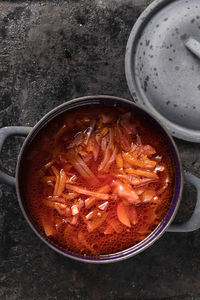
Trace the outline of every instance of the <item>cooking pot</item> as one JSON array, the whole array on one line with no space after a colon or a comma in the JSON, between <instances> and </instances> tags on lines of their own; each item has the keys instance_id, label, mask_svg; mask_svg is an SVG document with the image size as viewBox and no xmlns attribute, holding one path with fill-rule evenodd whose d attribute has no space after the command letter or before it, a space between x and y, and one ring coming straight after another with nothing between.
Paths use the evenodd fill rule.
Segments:
<instances>
[{"instance_id":1,"label":"cooking pot","mask_svg":"<svg viewBox=\"0 0 200 300\"><path fill-rule=\"evenodd\" d=\"M17 196L20 208L25 218L32 229L42 241L54 250L63 255L83 262L98 263L105 263L114 262L128 258L137 254L146 249L162 236L165 231L176 232L186 232L193 231L200 228L200 197L199 193L200 189L200 179L191 174L182 171L180 158L178 150L171 136L165 128L155 117L145 110L131 101L117 97L100 95L102 96L91 96L74 99L66 102L47 113L33 128L29 127L21 127L15 126L5 127L0 129L0 151L6 138L12 135L19 136L27 136L24 142L18 157L16 172L16 177L14 178L0 171L0 182L6 184L16 187ZM107 105L115 107L123 107L145 118L158 129L164 138L172 156L175 172L175 186L173 198L167 214L160 224L155 229L155 230L142 241L132 247L114 254L104 255L97 257L86 257L71 253L56 246L49 241L36 227L32 222L25 204L25 199L22 192L22 166L28 149L35 138L44 126L45 126L53 119L64 112L79 107L92 104L104 106ZM183 185L183 177L188 182L192 184L197 190L197 200L195 209L191 217L187 222L180 224L171 224L176 214L181 200Z\"/></svg>"}]
</instances>

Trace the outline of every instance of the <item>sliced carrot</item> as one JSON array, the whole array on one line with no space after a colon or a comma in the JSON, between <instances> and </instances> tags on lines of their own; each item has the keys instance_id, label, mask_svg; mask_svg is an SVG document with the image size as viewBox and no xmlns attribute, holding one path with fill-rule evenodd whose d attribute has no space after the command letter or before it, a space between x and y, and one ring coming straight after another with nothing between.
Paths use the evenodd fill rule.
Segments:
<instances>
[{"instance_id":1,"label":"sliced carrot","mask_svg":"<svg viewBox=\"0 0 200 300\"><path fill-rule=\"evenodd\" d=\"M123 160L121 154L122 153L118 153L116 156L116 162L117 166L119 169L123 168Z\"/></svg>"},{"instance_id":2,"label":"sliced carrot","mask_svg":"<svg viewBox=\"0 0 200 300\"><path fill-rule=\"evenodd\" d=\"M141 176L148 178L152 178L159 179L158 175L156 173L142 170L130 168L129 169L125 169L125 170L127 173L136 175Z\"/></svg>"},{"instance_id":3,"label":"sliced carrot","mask_svg":"<svg viewBox=\"0 0 200 300\"><path fill-rule=\"evenodd\" d=\"M86 208L90 208L97 202L98 198L92 197L90 197L86 199L85 202L85 206ZM105 185L103 186L97 190L97 192L104 193L108 193L112 190L111 189L109 185Z\"/></svg>"},{"instance_id":4,"label":"sliced carrot","mask_svg":"<svg viewBox=\"0 0 200 300\"><path fill-rule=\"evenodd\" d=\"M89 220L93 217L94 213L94 211L90 211L85 217L88 221Z\"/></svg>"},{"instance_id":5,"label":"sliced carrot","mask_svg":"<svg viewBox=\"0 0 200 300\"><path fill-rule=\"evenodd\" d=\"M140 147L136 144L134 144L132 148L133 148L133 151L130 151L130 155L134 158L138 158L138 157L141 147Z\"/></svg>"},{"instance_id":6,"label":"sliced carrot","mask_svg":"<svg viewBox=\"0 0 200 300\"><path fill-rule=\"evenodd\" d=\"M91 208L96 202L97 198L94 197L90 197L86 199L85 202L85 207L87 208Z\"/></svg>"},{"instance_id":7,"label":"sliced carrot","mask_svg":"<svg viewBox=\"0 0 200 300\"><path fill-rule=\"evenodd\" d=\"M50 208L55 209L58 207L61 208L66 208L67 207L66 204L64 204L59 202L53 201L55 202L45 199L43 201L44 205Z\"/></svg>"},{"instance_id":8,"label":"sliced carrot","mask_svg":"<svg viewBox=\"0 0 200 300\"><path fill-rule=\"evenodd\" d=\"M65 189L66 179L67 179L65 171L62 169L60 171L60 178L56 193L58 197L59 196L60 196L64 190Z\"/></svg>"},{"instance_id":9,"label":"sliced carrot","mask_svg":"<svg viewBox=\"0 0 200 300\"><path fill-rule=\"evenodd\" d=\"M123 163L123 167L127 169L128 169L132 168L131 164L130 164L126 161L124 159Z\"/></svg>"},{"instance_id":10,"label":"sliced carrot","mask_svg":"<svg viewBox=\"0 0 200 300\"><path fill-rule=\"evenodd\" d=\"M152 160L147 159L145 160L141 160L133 158L130 154L123 152L122 153L123 159L130 164L137 167L148 169L154 169L156 165L156 162Z\"/></svg>"},{"instance_id":11,"label":"sliced carrot","mask_svg":"<svg viewBox=\"0 0 200 300\"><path fill-rule=\"evenodd\" d=\"M53 165L51 168L56 177L56 182L54 188L54 193L52 194L57 195L57 190L59 185L60 177L59 172Z\"/></svg>"},{"instance_id":12,"label":"sliced carrot","mask_svg":"<svg viewBox=\"0 0 200 300\"><path fill-rule=\"evenodd\" d=\"M139 187L144 186L151 183L159 181L157 179L149 178L139 178L132 175L131 175L118 174L114 176L128 182L129 183L133 186L135 187Z\"/></svg>"},{"instance_id":13,"label":"sliced carrot","mask_svg":"<svg viewBox=\"0 0 200 300\"><path fill-rule=\"evenodd\" d=\"M59 172L55 166L52 166L51 168L55 176L59 176Z\"/></svg>"},{"instance_id":14,"label":"sliced carrot","mask_svg":"<svg viewBox=\"0 0 200 300\"><path fill-rule=\"evenodd\" d=\"M64 204L66 204L66 202L64 198L63 197L53 196L48 196L47 199L48 201L57 202Z\"/></svg>"},{"instance_id":15,"label":"sliced carrot","mask_svg":"<svg viewBox=\"0 0 200 300\"><path fill-rule=\"evenodd\" d=\"M131 227L131 224L129 219L129 215L126 207L123 203L124 202L120 202L117 207L117 215L120 222L124 225L128 227Z\"/></svg>"},{"instance_id":16,"label":"sliced carrot","mask_svg":"<svg viewBox=\"0 0 200 300\"><path fill-rule=\"evenodd\" d=\"M65 198L67 200L71 200L77 197L78 197L78 193L77 193L72 192L67 194L63 193L61 194L63 198Z\"/></svg>"}]
</instances>

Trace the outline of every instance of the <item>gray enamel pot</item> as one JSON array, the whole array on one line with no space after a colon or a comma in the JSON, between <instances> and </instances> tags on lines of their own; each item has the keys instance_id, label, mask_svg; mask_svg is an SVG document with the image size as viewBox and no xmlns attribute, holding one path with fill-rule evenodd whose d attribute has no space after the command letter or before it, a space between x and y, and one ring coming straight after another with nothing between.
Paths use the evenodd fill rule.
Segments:
<instances>
[{"instance_id":1,"label":"gray enamel pot","mask_svg":"<svg viewBox=\"0 0 200 300\"><path fill-rule=\"evenodd\" d=\"M200 179L188 173L182 173L181 162L177 148L172 138L163 125L144 109L132 102L121 98L109 96L89 96L75 99L67 102L57 107L45 115L33 128L27 127L17 127L15 126L0 128L0 150L1 150L4 142L7 137L12 135L21 136L27 136L24 142L18 157L16 172L16 179L0 171L0 182L6 184L16 187L16 189L19 205L25 218L32 229L42 241L54 250L63 255L70 258L84 262L97 263L106 263L119 261L135 255L146 249L162 236L165 231L178 232L186 232L193 231L200 228ZM134 112L141 116L145 117L148 121L156 127L164 137L172 156L175 169L175 189L170 208L166 216L153 232L142 241L134 246L118 253L96 257L86 257L73 254L56 246L46 239L46 237L40 232L38 230L32 222L25 205L25 200L22 193L22 165L28 149L31 143L35 138L36 136L45 125L60 114L74 108L91 104L100 105L102 106L107 104L120 107L124 107L130 111ZM181 199L183 184L183 174L186 181L190 182L197 190L197 202L192 217L185 223L179 225L171 224L177 212Z\"/></svg>"}]
</instances>

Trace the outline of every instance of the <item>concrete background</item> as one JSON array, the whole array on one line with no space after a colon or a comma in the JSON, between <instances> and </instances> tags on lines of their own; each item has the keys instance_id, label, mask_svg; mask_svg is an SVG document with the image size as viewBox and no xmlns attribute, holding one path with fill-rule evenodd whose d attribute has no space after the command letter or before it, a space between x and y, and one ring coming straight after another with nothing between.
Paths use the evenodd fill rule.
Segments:
<instances>
[{"instance_id":1,"label":"concrete background","mask_svg":"<svg viewBox=\"0 0 200 300\"><path fill-rule=\"evenodd\" d=\"M32 126L48 111L67 100L80 96L98 94L116 95L131 99L126 82L124 71L124 57L127 40L131 29L140 14L150 1L144 0L87 0L79 1L70 0L66 1L0 1L0 127L11 125L21 125ZM149 249L137 256L128 260L108 265L92 265L76 262L61 256L50 249L37 238L27 224L19 208L15 191L9 187L1 184L0 189L0 300L32 300L93 299L97 300L110 299L154 299L159 300L200 299L200 230L185 234L167 233ZM200 145L176 140L182 159L184 167L200 177ZM1 154L0 167L14 175L17 154L24 139L11 137L7 140ZM196 193L193 187L185 185L182 202L176 221L184 221L191 215L195 202Z\"/></svg>"}]
</instances>

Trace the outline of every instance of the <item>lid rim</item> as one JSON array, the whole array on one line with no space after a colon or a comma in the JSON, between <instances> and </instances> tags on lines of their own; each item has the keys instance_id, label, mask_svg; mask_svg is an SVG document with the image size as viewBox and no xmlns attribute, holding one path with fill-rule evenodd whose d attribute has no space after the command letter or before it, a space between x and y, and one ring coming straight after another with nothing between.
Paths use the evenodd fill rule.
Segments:
<instances>
[{"instance_id":1,"label":"lid rim","mask_svg":"<svg viewBox=\"0 0 200 300\"><path fill-rule=\"evenodd\" d=\"M135 102L139 103L156 116L165 126L174 137L179 138L186 141L193 142L200 142L200 130L185 127L173 122L174 121L169 120L156 109L147 98L145 94L143 95L141 92L142 86L138 85L137 78L138 77L136 67L135 59L137 51L136 49L141 36L144 29L148 23L156 13L162 9L167 5L172 3L175 1L167 0L156 0L147 7L139 17L133 27L131 31L127 42L124 66L125 64L125 74L129 90L131 95Z\"/></svg>"}]
</instances>

